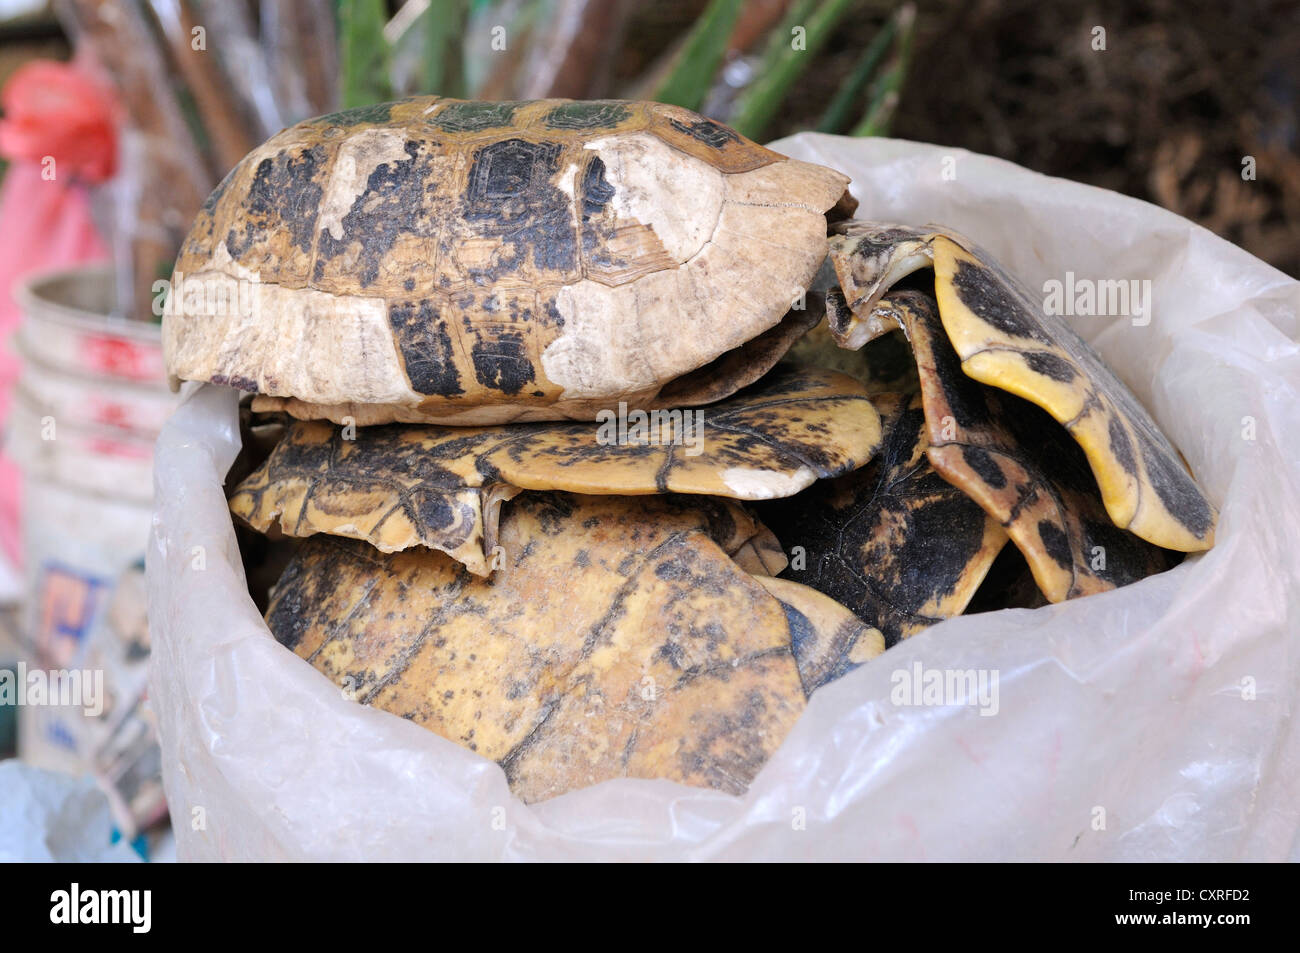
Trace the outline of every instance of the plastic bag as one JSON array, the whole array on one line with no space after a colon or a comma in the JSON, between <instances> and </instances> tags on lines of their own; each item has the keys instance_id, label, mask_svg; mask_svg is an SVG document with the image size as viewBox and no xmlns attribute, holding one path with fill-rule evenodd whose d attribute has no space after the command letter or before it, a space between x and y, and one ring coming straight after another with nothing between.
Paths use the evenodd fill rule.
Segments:
<instances>
[{"instance_id":1,"label":"plastic bag","mask_svg":"<svg viewBox=\"0 0 1300 953\"><path fill-rule=\"evenodd\" d=\"M20 361L8 350L8 337L16 330L22 314L16 298L19 281L33 273L106 259L108 253L92 219L90 188L113 175L116 157L115 102L84 66L35 59L16 69L0 91L0 155L9 161L0 190L0 342L0 423L8 424L11 389L19 375ZM22 477L11 459L0 455L0 562L21 563L19 500ZM18 594L16 573L11 583L0 580L0 599ZM0 564L0 576L13 571Z\"/></svg>"},{"instance_id":2,"label":"plastic bag","mask_svg":"<svg viewBox=\"0 0 1300 953\"><path fill-rule=\"evenodd\" d=\"M57 772L41 770L14 759L0 764L0 862L103 862L136 863L141 859L125 841L112 842L113 823L107 798L89 775L77 778Z\"/></svg>"},{"instance_id":3,"label":"plastic bag","mask_svg":"<svg viewBox=\"0 0 1300 953\"><path fill-rule=\"evenodd\" d=\"M332 683L272 639L247 594L220 483L237 450L236 393L205 385L190 394L157 443L155 525L149 553L154 700L163 744L165 782L182 858L347 859L1300 859L1300 733L1295 720L1300 630L1300 409L1300 284L1186 220L1135 199L1033 173L1003 161L928 145L803 134L773 147L850 173L862 218L949 225L982 244L1033 290L1049 279L1150 279L1154 305L1145 327L1130 318L1075 319L1077 326L1146 403L1221 509L1216 547L1169 572L1110 593L1053 606L957 618L931 628L818 692L795 729L742 798L660 782L617 780L527 807L513 798L496 765L411 723L346 700ZM982 671L997 681L991 704L896 705L913 674Z\"/></svg>"}]
</instances>

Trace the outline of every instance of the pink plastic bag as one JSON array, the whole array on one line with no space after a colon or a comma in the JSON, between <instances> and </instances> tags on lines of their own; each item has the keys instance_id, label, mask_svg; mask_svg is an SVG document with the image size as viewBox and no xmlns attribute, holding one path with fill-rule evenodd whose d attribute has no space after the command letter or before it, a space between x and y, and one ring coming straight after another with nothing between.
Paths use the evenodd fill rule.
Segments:
<instances>
[{"instance_id":1,"label":"pink plastic bag","mask_svg":"<svg viewBox=\"0 0 1300 953\"><path fill-rule=\"evenodd\" d=\"M0 190L0 338L6 345L0 352L0 423L7 421L11 391L19 372L19 361L7 345L22 316L14 294L20 281L35 273L106 259L109 253L93 222L88 188L111 177L115 171L118 109L110 93L79 65L35 60L15 71L0 93L5 118L0 123L0 154L11 161ZM15 465L0 456L0 548L15 562L18 558L19 478Z\"/></svg>"}]
</instances>

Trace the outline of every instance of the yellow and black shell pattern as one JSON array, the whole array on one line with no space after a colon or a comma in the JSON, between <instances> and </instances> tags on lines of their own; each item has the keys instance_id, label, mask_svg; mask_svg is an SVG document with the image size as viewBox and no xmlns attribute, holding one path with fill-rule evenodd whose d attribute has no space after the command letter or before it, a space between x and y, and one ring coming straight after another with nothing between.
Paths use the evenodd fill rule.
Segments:
<instances>
[{"instance_id":1,"label":"yellow and black shell pattern","mask_svg":"<svg viewBox=\"0 0 1300 953\"><path fill-rule=\"evenodd\" d=\"M1038 586L1049 601L1056 602L1117 588L1172 567L1174 555L1113 524L1103 506L1100 493L1083 451L1060 424L1034 404L966 376L942 328L934 299L920 292L902 290L881 301L875 310L892 315L907 331L916 359L929 445L926 454L935 471L972 498L1005 529L1024 556Z\"/></svg>"},{"instance_id":2,"label":"yellow and black shell pattern","mask_svg":"<svg viewBox=\"0 0 1300 953\"><path fill-rule=\"evenodd\" d=\"M170 377L226 384L261 395L256 407L334 421L487 424L524 420L590 419L613 399L646 405L665 384L776 326L825 259L827 211L845 214L846 177L830 169L786 158L688 110L648 102L551 100L489 103L422 97L329 114L288 128L249 154L210 195L181 250L164 323L164 345Z\"/></svg>"},{"instance_id":3,"label":"yellow and black shell pattern","mask_svg":"<svg viewBox=\"0 0 1300 953\"><path fill-rule=\"evenodd\" d=\"M821 481L796 496L755 505L757 513L782 543L790 563L781 577L815 588L850 609L890 646L966 609L1008 537L1006 531L969 496L943 479L927 461L928 431L920 397L889 394L875 399L886 433L880 454L869 465L837 479ZM842 643L839 661L823 656L829 680L856 666L853 642Z\"/></svg>"},{"instance_id":4,"label":"yellow and black shell pattern","mask_svg":"<svg viewBox=\"0 0 1300 953\"><path fill-rule=\"evenodd\" d=\"M263 533L278 525L285 535L303 537L324 533L361 539L388 553L420 545L448 553L478 575L491 574L500 504L524 490L556 490L595 495L694 494L753 500L792 495L817 480L849 472L869 461L881 444L881 422L862 385L848 376L825 370L781 368L742 392L702 410L658 410L627 420L633 428L619 437L614 418L603 424L568 422L499 425L482 428L398 425L343 429L323 421L293 421L264 463L237 486L228 501L233 514Z\"/></svg>"},{"instance_id":5,"label":"yellow and black shell pattern","mask_svg":"<svg viewBox=\"0 0 1300 953\"><path fill-rule=\"evenodd\" d=\"M894 326L874 307L890 288L914 272L932 267L940 321L965 375L1038 405L1066 428L1085 454L1112 522L1159 547L1187 552L1211 548L1218 514L1147 410L1096 353L1066 322L1046 309L986 253L961 236L943 230L854 221L834 225L830 252L849 310L831 323L831 330L847 347Z\"/></svg>"},{"instance_id":6,"label":"yellow and black shell pattern","mask_svg":"<svg viewBox=\"0 0 1300 953\"><path fill-rule=\"evenodd\" d=\"M320 535L305 542L275 588L266 618L273 635L362 703L391 712L501 764L514 793L530 803L613 778L660 778L740 794L783 740L807 704L785 606L737 561L737 546L763 531L737 504L705 497L586 497L555 493L527 495L513 503L500 528L507 561L489 581L474 576L444 554L421 548L386 555L361 542ZM833 611L811 614L819 632L853 626ZM802 603L816 597L789 586L784 598ZM805 648L803 665L811 670L825 666Z\"/></svg>"}]
</instances>

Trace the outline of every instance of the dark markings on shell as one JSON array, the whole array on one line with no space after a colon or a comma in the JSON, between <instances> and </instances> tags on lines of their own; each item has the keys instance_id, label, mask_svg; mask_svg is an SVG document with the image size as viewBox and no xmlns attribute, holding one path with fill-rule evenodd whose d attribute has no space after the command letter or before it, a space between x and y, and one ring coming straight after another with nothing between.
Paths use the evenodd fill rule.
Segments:
<instances>
[{"instance_id":1,"label":"dark markings on shell","mask_svg":"<svg viewBox=\"0 0 1300 953\"><path fill-rule=\"evenodd\" d=\"M411 492L411 503L415 506L421 523L433 531L441 531L453 526L457 520L458 513L448 500L445 494L431 488L417 488Z\"/></svg>"},{"instance_id":2,"label":"dark markings on shell","mask_svg":"<svg viewBox=\"0 0 1300 953\"><path fill-rule=\"evenodd\" d=\"M266 621L273 636L279 643L292 650L309 630L327 619L327 614L333 608L327 598L343 584L343 572L338 563L330 562L323 564L318 571L306 575L299 560L292 560L271 591L269 612ZM328 619L328 622L337 624L338 620Z\"/></svg>"},{"instance_id":3,"label":"dark markings on shell","mask_svg":"<svg viewBox=\"0 0 1300 953\"><path fill-rule=\"evenodd\" d=\"M227 247L232 257L239 259L256 242L264 239L267 233L277 229L287 230L295 246L304 252L310 252L323 189L314 179L326 162L326 151L321 145L296 152L283 149L273 157L268 156L258 164L245 204L246 212L241 235L231 228L226 237Z\"/></svg>"},{"instance_id":4,"label":"dark markings on shell","mask_svg":"<svg viewBox=\"0 0 1300 953\"><path fill-rule=\"evenodd\" d=\"M613 257L609 252L609 241L614 230L601 221L602 214L615 193L614 187L608 183L605 177L606 167L598 155L589 162L583 173L580 193L581 215L582 250L584 262L592 269L599 269L602 274L627 265L624 259Z\"/></svg>"},{"instance_id":5,"label":"dark markings on shell","mask_svg":"<svg viewBox=\"0 0 1300 953\"><path fill-rule=\"evenodd\" d=\"M455 364L451 337L445 320L440 319L437 309L429 299L416 302L398 302L389 307L388 318L403 358L408 379L413 389L419 393L427 395L453 396L464 393Z\"/></svg>"},{"instance_id":6,"label":"dark markings on shell","mask_svg":"<svg viewBox=\"0 0 1300 953\"><path fill-rule=\"evenodd\" d=\"M761 692L750 692L739 714L701 710L694 719L697 733L693 738L694 744L683 747L679 757L681 771L691 776L702 776L710 787L735 795L743 794L752 778L757 774L767 759L760 737L767 703ZM714 749L732 738L751 736L752 742L746 745L729 744L733 756L725 761L718 758Z\"/></svg>"},{"instance_id":7,"label":"dark markings on shell","mask_svg":"<svg viewBox=\"0 0 1300 953\"><path fill-rule=\"evenodd\" d=\"M584 171L581 190L582 210L582 219L585 223L592 217L600 214L615 194L615 188L608 183L605 177L606 167L600 156L594 156Z\"/></svg>"},{"instance_id":8,"label":"dark markings on shell","mask_svg":"<svg viewBox=\"0 0 1300 953\"><path fill-rule=\"evenodd\" d=\"M974 265L964 260L959 260L952 284L965 305L983 321L1007 334L1044 343L1050 343L1039 322L1007 284L999 280L999 276L990 269Z\"/></svg>"},{"instance_id":9,"label":"dark markings on shell","mask_svg":"<svg viewBox=\"0 0 1300 953\"><path fill-rule=\"evenodd\" d=\"M1133 476L1137 476L1137 468L1133 452L1133 445L1131 437L1118 417L1112 416L1108 423L1108 442L1112 454L1125 472Z\"/></svg>"},{"instance_id":10,"label":"dark markings on shell","mask_svg":"<svg viewBox=\"0 0 1300 953\"><path fill-rule=\"evenodd\" d=\"M729 143L739 141L739 136L732 130L727 127L708 119L701 119L695 122L687 123L674 119L669 122L676 130L698 141L716 149L720 149Z\"/></svg>"},{"instance_id":11,"label":"dark markings on shell","mask_svg":"<svg viewBox=\"0 0 1300 953\"><path fill-rule=\"evenodd\" d=\"M489 338L481 337L476 340L471 351L477 381L485 387L498 390L509 395L516 395L529 383L535 380L534 369L523 334L516 330L494 334Z\"/></svg>"},{"instance_id":12,"label":"dark markings on shell","mask_svg":"<svg viewBox=\"0 0 1300 953\"><path fill-rule=\"evenodd\" d=\"M1030 351L1025 354L1026 365L1033 371L1059 382L1068 383L1074 381L1077 375L1073 364L1068 360L1050 352L1040 351Z\"/></svg>"},{"instance_id":13,"label":"dark markings on shell","mask_svg":"<svg viewBox=\"0 0 1300 953\"><path fill-rule=\"evenodd\" d=\"M926 233L922 230L900 226L873 227L858 240L855 246L855 253L870 257L901 242L923 238Z\"/></svg>"},{"instance_id":14,"label":"dark markings on shell","mask_svg":"<svg viewBox=\"0 0 1300 953\"><path fill-rule=\"evenodd\" d=\"M483 131L488 129L509 127L513 122L514 113L522 103L518 102L481 102L464 101L451 103L441 108L431 120L431 124L444 131L458 133Z\"/></svg>"},{"instance_id":15,"label":"dark markings on shell","mask_svg":"<svg viewBox=\"0 0 1300 953\"><path fill-rule=\"evenodd\" d=\"M996 489L1004 488L1007 483L1006 477L993 458L984 448L968 445L962 447L962 454L965 461L988 485Z\"/></svg>"},{"instance_id":16,"label":"dark markings on shell","mask_svg":"<svg viewBox=\"0 0 1300 953\"><path fill-rule=\"evenodd\" d=\"M615 101L576 101L559 105L548 112L544 120L544 125L549 129L588 130L614 127L626 120L632 113L625 104Z\"/></svg>"},{"instance_id":17,"label":"dark markings on shell","mask_svg":"<svg viewBox=\"0 0 1300 953\"><path fill-rule=\"evenodd\" d=\"M312 622L307 616L302 592L297 584L301 571L300 563L292 562L278 582L282 594L281 598L274 600L267 618L268 626L274 638L282 645L292 650L301 640Z\"/></svg>"},{"instance_id":18,"label":"dark markings on shell","mask_svg":"<svg viewBox=\"0 0 1300 953\"><path fill-rule=\"evenodd\" d=\"M937 371L937 383L941 386L944 399L956 425L962 428L984 426L990 421L991 413L985 390L965 375L955 352L951 347L939 347L934 349L933 355ZM945 334L936 317L928 326L932 334ZM898 296L900 300L917 304L915 293Z\"/></svg>"},{"instance_id":19,"label":"dark markings on shell","mask_svg":"<svg viewBox=\"0 0 1300 953\"><path fill-rule=\"evenodd\" d=\"M847 332L852 316L852 311L848 306L843 292L837 289L826 293L825 298L826 318L833 333L840 334Z\"/></svg>"},{"instance_id":20,"label":"dark markings on shell","mask_svg":"<svg viewBox=\"0 0 1300 953\"><path fill-rule=\"evenodd\" d=\"M1127 585L1138 581L1150 574L1173 568L1183 560L1184 554L1169 550L1157 549L1131 533L1116 526L1107 519L1084 519L1085 531L1092 553L1099 557L1092 560L1091 571L1115 587Z\"/></svg>"},{"instance_id":21,"label":"dark markings on shell","mask_svg":"<svg viewBox=\"0 0 1300 953\"><path fill-rule=\"evenodd\" d=\"M233 169L229 170L205 200L201 208L202 212L210 215L240 170L238 163ZM211 228L211 221L208 226Z\"/></svg>"},{"instance_id":22,"label":"dark markings on shell","mask_svg":"<svg viewBox=\"0 0 1300 953\"><path fill-rule=\"evenodd\" d=\"M848 656L867 630L855 620L847 621L834 632L828 634L826 640L829 644L823 644L823 635L798 608L781 600L791 637L791 651L795 658L805 695L809 697L821 686L837 679L859 667L861 663L851 661Z\"/></svg>"},{"instance_id":23,"label":"dark markings on shell","mask_svg":"<svg viewBox=\"0 0 1300 953\"><path fill-rule=\"evenodd\" d=\"M792 605L783 602L782 605L790 628L791 648L797 658L801 652L805 650L808 643L816 637L816 629L804 614Z\"/></svg>"},{"instance_id":24,"label":"dark markings on shell","mask_svg":"<svg viewBox=\"0 0 1300 953\"><path fill-rule=\"evenodd\" d=\"M420 207L426 192L432 184L432 166L430 154L420 142L409 140L405 143L406 159L379 164L371 173L364 188L342 220L343 237L336 240L328 229L319 231L318 260L335 258L349 250L354 242L360 246L357 262L359 282L364 289L375 281L387 255L399 236L421 226L418 217L410 214L411 209Z\"/></svg>"},{"instance_id":25,"label":"dark markings on shell","mask_svg":"<svg viewBox=\"0 0 1300 953\"><path fill-rule=\"evenodd\" d=\"M1159 453L1155 446L1143 442L1141 449L1143 460L1149 480L1166 509L1194 534L1203 538L1214 525L1214 514L1209 504L1185 470L1172 456Z\"/></svg>"},{"instance_id":26,"label":"dark markings on shell","mask_svg":"<svg viewBox=\"0 0 1300 953\"><path fill-rule=\"evenodd\" d=\"M1037 525L1038 534L1048 555L1062 568L1069 569L1073 566L1073 557L1069 540L1065 533L1056 523L1046 520L1041 520Z\"/></svg>"},{"instance_id":27,"label":"dark markings on shell","mask_svg":"<svg viewBox=\"0 0 1300 953\"><path fill-rule=\"evenodd\" d=\"M257 381L245 376L217 374L209 379L211 383L222 386L228 386L249 393L257 393L260 389Z\"/></svg>"},{"instance_id":28,"label":"dark markings on shell","mask_svg":"<svg viewBox=\"0 0 1300 953\"><path fill-rule=\"evenodd\" d=\"M461 213L480 235L499 237L505 246L489 268L469 272L477 280L494 280L517 270L530 259L539 271L569 272L577 266L577 245L572 218L572 200L551 183L557 173L562 143L536 143L514 138L488 144L474 153Z\"/></svg>"}]
</instances>

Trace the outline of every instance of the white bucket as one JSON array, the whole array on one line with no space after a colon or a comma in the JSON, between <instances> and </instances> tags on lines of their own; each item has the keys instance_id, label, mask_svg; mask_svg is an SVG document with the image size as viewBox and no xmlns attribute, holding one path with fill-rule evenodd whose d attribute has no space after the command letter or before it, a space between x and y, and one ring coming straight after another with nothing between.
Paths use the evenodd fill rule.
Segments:
<instances>
[{"instance_id":1,"label":"white bucket","mask_svg":"<svg viewBox=\"0 0 1300 953\"><path fill-rule=\"evenodd\" d=\"M24 360L8 427L8 451L27 479L48 482L118 500L148 504L152 495L152 444L176 401L165 385L160 326L108 316L115 298L112 271L103 265L43 274L28 280L17 294L25 312L15 349ZM24 506L23 522L41 524L47 517L30 502Z\"/></svg>"},{"instance_id":2,"label":"white bucket","mask_svg":"<svg viewBox=\"0 0 1300 953\"><path fill-rule=\"evenodd\" d=\"M79 426L35 404L26 388L21 385L13 394L5 452L20 466L26 487L34 482L51 483L111 500L129 501L148 505L152 499L152 452L154 436L105 426ZM27 523L44 521L30 498L23 501L24 538L27 534Z\"/></svg>"},{"instance_id":3,"label":"white bucket","mask_svg":"<svg viewBox=\"0 0 1300 953\"><path fill-rule=\"evenodd\" d=\"M141 601L140 588L119 585L141 567L151 519L153 441L175 402L165 383L159 326L110 317L114 284L109 268L89 267L31 278L17 294L25 313L16 348L24 362L8 422L7 451L23 473L22 528L26 584L25 639L34 664L58 670L92 666L120 684L106 686L115 704L128 705L140 686L124 684L102 660L121 655L109 608L124 599ZM91 718L81 710L49 709L24 713L19 752L25 760L63 770L90 770L109 730L119 728L124 711Z\"/></svg>"},{"instance_id":4,"label":"white bucket","mask_svg":"<svg viewBox=\"0 0 1300 953\"><path fill-rule=\"evenodd\" d=\"M148 322L110 317L115 285L109 266L90 266L39 275L25 282L16 293L25 317L18 339L23 352L48 367L81 376L118 382L131 381L154 387L165 387L165 371L159 326Z\"/></svg>"},{"instance_id":5,"label":"white bucket","mask_svg":"<svg viewBox=\"0 0 1300 953\"><path fill-rule=\"evenodd\" d=\"M29 404L43 416L53 416L60 424L117 430L154 440L174 408L177 399L166 387L150 386L119 380L90 378L65 372L45 364L35 355L28 353L26 344L19 338L14 349L22 360L23 368L17 387Z\"/></svg>"}]
</instances>

